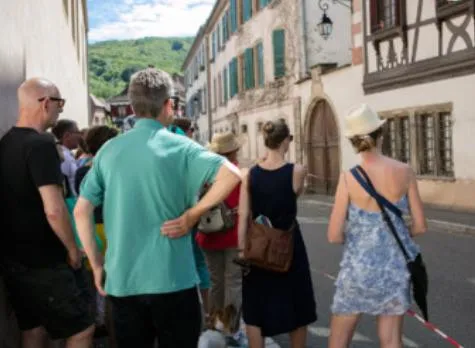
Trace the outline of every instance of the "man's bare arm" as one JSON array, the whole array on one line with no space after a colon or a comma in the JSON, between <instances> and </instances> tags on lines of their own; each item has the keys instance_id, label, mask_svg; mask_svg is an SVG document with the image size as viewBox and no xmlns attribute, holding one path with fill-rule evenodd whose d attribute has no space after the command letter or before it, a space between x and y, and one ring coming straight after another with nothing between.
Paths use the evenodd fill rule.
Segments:
<instances>
[{"instance_id":1,"label":"man's bare arm","mask_svg":"<svg viewBox=\"0 0 475 348\"><path fill-rule=\"evenodd\" d=\"M55 233L68 251L68 252L73 251L77 248L67 208L64 200L62 187L55 185L48 185L38 188L43 202L44 209L48 222Z\"/></svg>"},{"instance_id":2,"label":"man's bare arm","mask_svg":"<svg viewBox=\"0 0 475 348\"><path fill-rule=\"evenodd\" d=\"M180 218L165 222L162 228L162 233L173 238L178 238L189 232L192 227L196 224L201 216L222 201L227 198L232 191L241 181L241 172L236 166L229 162L225 162L220 168L216 176L215 181L205 195L196 205L185 212Z\"/></svg>"},{"instance_id":3,"label":"man's bare arm","mask_svg":"<svg viewBox=\"0 0 475 348\"><path fill-rule=\"evenodd\" d=\"M95 232L93 222L94 206L86 199L82 197L79 197L74 210L74 215L78 234L93 271L95 283L97 289L101 295L105 295L102 282L103 282L103 259L98 249L95 237Z\"/></svg>"},{"instance_id":4,"label":"man's bare arm","mask_svg":"<svg viewBox=\"0 0 475 348\"><path fill-rule=\"evenodd\" d=\"M45 185L38 188L42 199L45 213L49 224L54 232L64 245L68 252L69 263L72 268L79 268L81 265L81 256L75 241L74 235L66 205L64 200L62 187L58 185Z\"/></svg>"}]
</instances>

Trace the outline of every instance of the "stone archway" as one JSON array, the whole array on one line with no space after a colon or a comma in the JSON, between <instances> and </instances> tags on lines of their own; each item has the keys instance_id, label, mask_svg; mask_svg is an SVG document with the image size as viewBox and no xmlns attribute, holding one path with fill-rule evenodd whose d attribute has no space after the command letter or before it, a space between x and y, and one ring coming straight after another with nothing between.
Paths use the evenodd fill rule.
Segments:
<instances>
[{"instance_id":1,"label":"stone archway","mask_svg":"<svg viewBox=\"0 0 475 348\"><path fill-rule=\"evenodd\" d=\"M308 186L310 191L315 193L329 195L335 194L340 172L340 144L338 128L334 114L330 105L325 99L318 99L313 105L307 118L306 131L306 148L308 168L309 173L308 180Z\"/></svg>"}]
</instances>

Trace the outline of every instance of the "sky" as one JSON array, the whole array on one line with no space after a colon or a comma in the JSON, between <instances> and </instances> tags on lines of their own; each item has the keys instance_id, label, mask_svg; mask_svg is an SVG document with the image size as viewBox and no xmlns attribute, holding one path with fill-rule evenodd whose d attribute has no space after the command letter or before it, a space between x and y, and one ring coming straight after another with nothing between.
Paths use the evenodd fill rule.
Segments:
<instances>
[{"instance_id":1,"label":"sky","mask_svg":"<svg viewBox=\"0 0 475 348\"><path fill-rule=\"evenodd\" d=\"M88 0L89 28L89 42L95 42L109 40L133 39L151 36L168 37L195 36L200 26L207 20L215 1L211 0Z\"/></svg>"}]
</instances>

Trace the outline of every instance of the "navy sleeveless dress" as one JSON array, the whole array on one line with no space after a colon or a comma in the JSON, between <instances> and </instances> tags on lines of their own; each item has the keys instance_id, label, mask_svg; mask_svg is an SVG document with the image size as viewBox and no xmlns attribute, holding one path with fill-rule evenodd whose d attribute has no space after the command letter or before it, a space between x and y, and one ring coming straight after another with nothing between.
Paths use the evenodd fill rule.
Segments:
<instances>
[{"instance_id":1,"label":"navy sleeveless dress","mask_svg":"<svg viewBox=\"0 0 475 348\"><path fill-rule=\"evenodd\" d=\"M290 332L300 327L305 326L317 320L316 307L307 253L300 229L297 223L294 233L294 257L290 269L287 273L278 273L264 270L253 266L249 273L243 277L242 291L243 297L243 317L245 324L260 327L263 336L267 337ZM276 170L267 170L255 165L249 172L250 180L251 208L254 219L261 214L268 217L274 227L286 230L290 228L297 215L297 197L293 189L293 177L294 165L289 163Z\"/></svg>"}]
</instances>

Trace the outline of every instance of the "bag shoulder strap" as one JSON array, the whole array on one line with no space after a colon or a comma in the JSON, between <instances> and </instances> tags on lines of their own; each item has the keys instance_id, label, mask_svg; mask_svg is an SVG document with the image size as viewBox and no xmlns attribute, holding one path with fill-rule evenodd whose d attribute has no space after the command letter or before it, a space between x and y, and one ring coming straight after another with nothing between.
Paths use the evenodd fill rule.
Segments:
<instances>
[{"instance_id":1,"label":"bag shoulder strap","mask_svg":"<svg viewBox=\"0 0 475 348\"><path fill-rule=\"evenodd\" d=\"M402 218L402 214L399 208L390 202L376 191L369 177L362 167L358 166L350 170L352 174L358 182L366 191L371 197L375 199L382 213L383 218L385 221L390 231L394 237L407 262L410 262L410 257L399 236L394 225L387 212L385 206L389 209L390 206L393 206L397 212L395 212L398 216ZM366 181L363 179L362 174L366 179Z\"/></svg>"}]
</instances>

